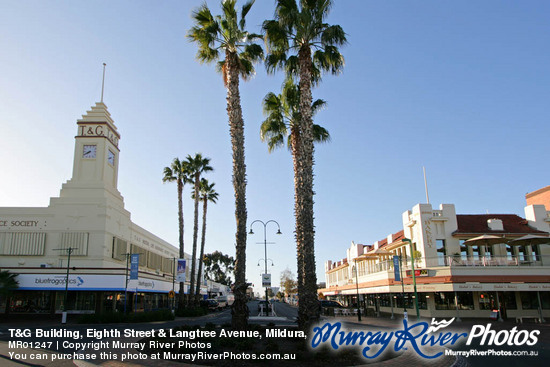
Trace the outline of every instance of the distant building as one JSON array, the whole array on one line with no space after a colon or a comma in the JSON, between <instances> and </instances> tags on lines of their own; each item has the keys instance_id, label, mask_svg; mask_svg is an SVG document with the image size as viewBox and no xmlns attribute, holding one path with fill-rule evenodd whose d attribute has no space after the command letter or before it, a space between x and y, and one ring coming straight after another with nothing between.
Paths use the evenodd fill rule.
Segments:
<instances>
[{"instance_id":1,"label":"distant building","mask_svg":"<svg viewBox=\"0 0 550 367\"><path fill-rule=\"evenodd\" d=\"M144 311L169 307L172 301L167 294L173 289L179 292L179 283L173 282L175 263L179 253L178 249L145 229L132 222L130 213L125 209L123 197L117 189L119 162L119 144L120 135L104 103L97 103L77 122L72 179L62 185L59 197L51 198L49 207L33 208L0 208L0 269L18 274L19 289L15 291L7 305L5 299L0 301L0 310L11 312L33 312L56 313L65 308L74 313L87 313L122 310L125 303L128 310ZM138 279L129 280L130 254L139 254ZM70 250L70 261L67 304L64 305L67 268ZM187 266L187 279L189 279L189 266Z\"/></svg>"},{"instance_id":2,"label":"distant building","mask_svg":"<svg viewBox=\"0 0 550 367\"><path fill-rule=\"evenodd\" d=\"M510 241L528 235L539 237L548 237L550 230L550 208L543 205L528 205L525 209L525 219L513 214L489 214L467 215L456 214L454 204L442 204L437 211L429 204L419 204L402 215L403 229L368 246L352 242L341 261L327 261L325 265L326 287L318 291L325 296L342 301L348 305L357 305L357 287L361 302L374 312L402 314L405 308L411 316L415 311L415 301L412 272L412 259L413 253L418 301L421 316L432 317L472 317L489 318L495 309L500 309L502 317L539 316L550 317L550 239L539 239L519 243ZM494 235L503 239L487 245L482 242L472 244L465 241L483 235ZM400 274L396 277L394 259L400 266ZM403 278L403 283L395 279Z\"/></svg>"},{"instance_id":3,"label":"distant building","mask_svg":"<svg viewBox=\"0 0 550 367\"><path fill-rule=\"evenodd\" d=\"M541 205L545 206L549 211L550 209L550 185L530 193L526 194L526 201L528 206L531 205Z\"/></svg>"}]
</instances>

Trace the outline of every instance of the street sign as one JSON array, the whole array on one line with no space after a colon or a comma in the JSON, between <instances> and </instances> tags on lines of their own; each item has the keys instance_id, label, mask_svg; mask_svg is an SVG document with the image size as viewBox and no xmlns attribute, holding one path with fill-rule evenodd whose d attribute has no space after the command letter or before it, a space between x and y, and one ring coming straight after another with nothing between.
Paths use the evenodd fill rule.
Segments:
<instances>
[{"instance_id":1,"label":"street sign","mask_svg":"<svg viewBox=\"0 0 550 367\"><path fill-rule=\"evenodd\" d=\"M186 260L184 259L178 259L177 270L177 276L176 281L179 282L185 282L186 274Z\"/></svg>"},{"instance_id":2,"label":"street sign","mask_svg":"<svg viewBox=\"0 0 550 367\"><path fill-rule=\"evenodd\" d=\"M414 272L415 277L424 276L429 276L428 270L426 269L415 269L415 274ZM406 270L406 276L408 277L412 277L412 270Z\"/></svg>"},{"instance_id":3,"label":"street sign","mask_svg":"<svg viewBox=\"0 0 550 367\"><path fill-rule=\"evenodd\" d=\"M271 274L262 274L262 287L271 287Z\"/></svg>"},{"instance_id":4,"label":"street sign","mask_svg":"<svg viewBox=\"0 0 550 367\"><path fill-rule=\"evenodd\" d=\"M170 298L174 298L175 296L175 292L173 291L169 291L168 296Z\"/></svg>"},{"instance_id":5,"label":"street sign","mask_svg":"<svg viewBox=\"0 0 550 367\"><path fill-rule=\"evenodd\" d=\"M399 256L393 256L394 273L395 281L401 281L400 273L400 269Z\"/></svg>"},{"instance_id":6,"label":"street sign","mask_svg":"<svg viewBox=\"0 0 550 367\"><path fill-rule=\"evenodd\" d=\"M130 257L131 262L130 275L130 280L133 280L138 279L139 259L139 254L131 254L131 259Z\"/></svg>"}]
</instances>

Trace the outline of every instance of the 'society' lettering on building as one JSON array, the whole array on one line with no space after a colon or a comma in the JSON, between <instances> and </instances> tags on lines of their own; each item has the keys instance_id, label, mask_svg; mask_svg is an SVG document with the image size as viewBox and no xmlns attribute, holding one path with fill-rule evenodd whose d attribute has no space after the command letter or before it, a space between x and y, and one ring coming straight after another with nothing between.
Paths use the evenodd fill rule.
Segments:
<instances>
[{"instance_id":1,"label":"'society' lettering on building","mask_svg":"<svg viewBox=\"0 0 550 367\"><path fill-rule=\"evenodd\" d=\"M0 218L0 227L38 227L40 221L36 220L7 220Z\"/></svg>"},{"instance_id":2,"label":"'society' lettering on building","mask_svg":"<svg viewBox=\"0 0 550 367\"><path fill-rule=\"evenodd\" d=\"M518 330L516 326L510 330L491 330L491 324L483 325L474 325L469 332L456 332L443 330L452 324L454 318L448 321L444 320L438 322L433 318L430 326L427 321L409 324L407 320L403 320L403 329L389 330L345 330L340 322L331 323L327 322L323 325L314 327L311 338L311 346L314 350L322 345L326 345L335 350L345 347L360 347L362 356L368 359L375 359L391 349L396 352L411 349L419 356L426 359L435 359L444 355L444 349L464 342L470 346L475 340L479 345L498 346L534 346L538 341L539 330ZM433 351L438 345L442 349ZM429 346L429 352L425 351Z\"/></svg>"}]
</instances>

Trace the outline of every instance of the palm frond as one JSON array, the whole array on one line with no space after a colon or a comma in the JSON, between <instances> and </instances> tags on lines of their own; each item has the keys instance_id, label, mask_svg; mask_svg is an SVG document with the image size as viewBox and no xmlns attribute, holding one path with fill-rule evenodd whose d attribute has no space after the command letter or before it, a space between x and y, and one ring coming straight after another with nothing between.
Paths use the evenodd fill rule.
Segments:
<instances>
[{"instance_id":1,"label":"palm frond","mask_svg":"<svg viewBox=\"0 0 550 367\"><path fill-rule=\"evenodd\" d=\"M170 167L165 167L163 171L163 176L162 181L165 182L172 182L176 180L176 178Z\"/></svg>"},{"instance_id":2,"label":"palm frond","mask_svg":"<svg viewBox=\"0 0 550 367\"><path fill-rule=\"evenodd\" d=\"M317 124L313 124L312 129L312 131L314 142L319 143L331 142L331 138L329 132L324 128Z\"/></svg>"},{"instance_id":3,"label":"palm frond","mask_svg":"<svg viewBox=\"0 0 550 367\"><path fill-rule=\"evenodd\" d=\"M235 8L236 4L236 0L222 0L221 5L223 13L225 19L229 20L233 23L237 24L237 13Z\"/></svg>"},{"instance_id":4,"label":"palm frond","mask_svg":"<svg viewBox=\"0 0 550 367\"><path fill-rule=\"evenodd\" d=\"M278 0L276 7L276 16L280 25L285 28L287 28L296 23L300 14L296 0Z\"/></svg>"},{"instance_id":5,"label":"palm frond","mask_svg":"<svg viewBox=\"0 0 550 367\"><path fill-rule=\"evenodd\" d=\"M250 1L244 4L241 11L241 19L239 23L239 26L241 30L244 30L246 23L245 18L255 1L256 0L250 0Z\"/></svg>"},{"instance_id":6,"label":"palm frond","mask_svg":"<svg viewBox=\"0 0 550 367\"><path fill-rule=\"evenodd\" d=\"M324 46L343 45L347 43L347 39L345 33L340 25L335 25L325 28L321 35L321 41Z\"/></svg>"},{"instance_id":7,"label":"palm frond","mask_svg":"<svg viewBox=\"0 0 550 367\"><path fill-rule=\"evenodd\" d=\"M267 142L268 146L268 152L270 153L279 148L283 146L284 146L285 138L286 137L281 134L280 134L272 136ZM290 140L287 141L290 142Z\"/></svg>"},{"instance_id":8,"label":"palm frond","mask_svg":"<svg viewBox=\"0 0 550 367\"><path fill-rule=\"evenodd\" d=\"M255 43L251 43L253 44L247 44L245 47L243 52L241 53L240 58L243 58L252 62L256 62L261 60L262 59L264 54L263 52L263 48L259 45Z\"/></svg>"},{"instance_id":9,"label":"palm frond","mask_svg":"<svg viewBox=\"0 0 550 367\"><path fill-rule=\"evenodd\" d=\"M321 70L325 71L329 71L333 74L338 74L342 71L344 64L344 58L335 46L326 46L324 51L320 50L315 51L313 58L314 65L316 65Z\"/></svg>"},{"instance_id":10,"label":"palm frond","mask_svg":"<svg viewBox=\"0 0 550 367\"><path fill-rule=\"evenodd\" d=\"M274 112L280 112L282 107L282 103L280 98L279 97L279 96L272 92L269 92L264 98L262 102L263 107L263 111L265 115L268 115Z\"/></svg>"},{"instance_id":11,"label":"palm frond","mask_svg":"<svg viewBox=\"0 0 550 367\"><path fill-rule=\"evenodd\" d=\"M286 29L280 25L279 21L273 20L264 21L262 28L265 35L265 42L269 52L275 52L288 49L289 45L288 34Z\"/></svg>"},{"instance_id":12,"label":"palm frond","mask_svg":"<svg viewBox=\"0 0 550 367\"><path fill-rule=\"evenodd\" d=\"M321 99L316 99L312 104L312 111L313 115L318 112L325 108L327 106L327 102L326 101Z\"/></svg>"},{"instance_id":13,"label":"palm frond","mask_svg":"<svg viewBox=\"0 0 550 367\"><path fill-rule=\"evenodd\" d=\"M194 19L196 23L202 27L206 27L209 23L213 22L214 18L211 13L206 3L204 3L196 10L192 12L192 18Z\"/></svg>"},{"instance_id":14,"label":"palm frond","mask_svg":"<svg viewBox=\"0 0 550 367\"><path fill-rule=\"evenodd\" d=\"M245 58L239 58L238 62L239 66L239 70L238 70L241 77L246 81L250 79L251 77L255 75L255 70L252 62L249 60Z\"/></svg>"}]
</instances>

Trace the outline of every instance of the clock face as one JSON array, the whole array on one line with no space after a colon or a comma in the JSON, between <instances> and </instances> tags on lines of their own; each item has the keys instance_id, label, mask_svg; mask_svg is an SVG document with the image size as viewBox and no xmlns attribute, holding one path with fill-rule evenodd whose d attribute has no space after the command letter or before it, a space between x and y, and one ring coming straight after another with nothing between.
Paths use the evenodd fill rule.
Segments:
<instances>
[{"instance_id":1,"label":"clock face","mask_svg":"<svg viewBox=\"0 0 550 367\"><path fill-rule=\"evenodd\" d=\"M83 158L96 158L97 146L95 145L84 145L83 148Z\"/></svg>"},{"instance_id":2,"label":"clock face","mask_svg":"<svg viewBox=\"0 0 550 367\"><path fill-rule=\"evenodd\" d=\"M115 154L110 150L108 151L108 155L107 159L108 163L114 166L115 162Z\"/></svg>"}]
</instances>

